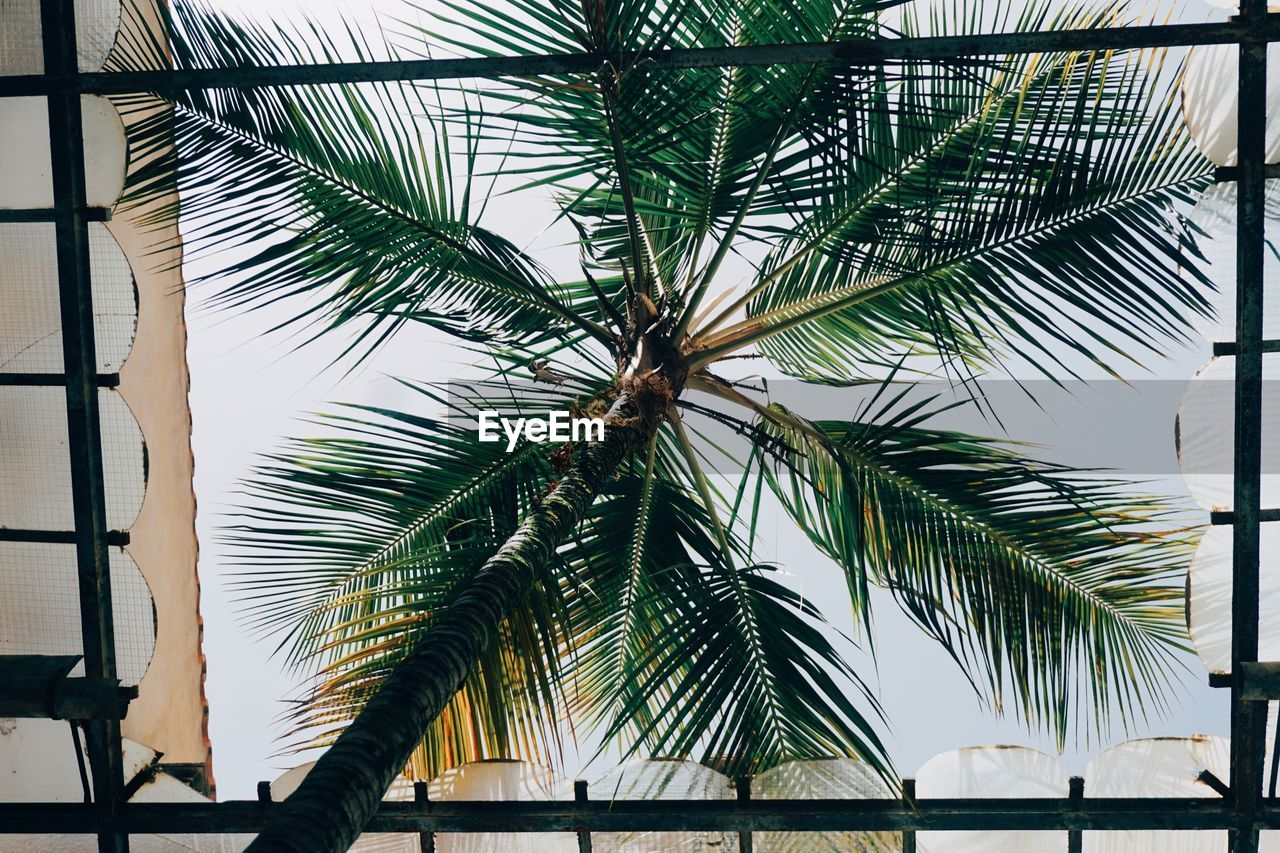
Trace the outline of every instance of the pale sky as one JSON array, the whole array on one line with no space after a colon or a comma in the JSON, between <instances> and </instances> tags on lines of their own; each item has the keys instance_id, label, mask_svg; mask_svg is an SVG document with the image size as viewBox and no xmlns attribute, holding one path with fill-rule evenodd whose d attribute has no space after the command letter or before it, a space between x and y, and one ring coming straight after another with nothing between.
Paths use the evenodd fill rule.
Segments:
<instances>
[{"instance_id":1,"label":"pale sky","mask_svg":"<svg viewBox=\"0 0 1280 853\"><path fill-rule=\"evenodd\" d=\"M257 780L270 780L305 758L276 754L283 700L292 694L295 681L271 655L273 645L244 635L237 623L237 608L226 585L231 570L217 532L236 505L237 482L247 475L257 454L274 451L285 437L308 434L300 419L335 402L404 403L406 397L387 375L419 380L446 380L471 360L440 334L410 327L358 372L320 371L342 349L342 340L322 340L296 352L285 336L262 334L279 316L202 311L202 290L189 291L189 347L202 596L214 770L220 799L252 798ZM1050 740L1027 733L1014 719L996 720L982 708L956 666L887 600L876 608L878 670L866 659L856 665L878 690L892 727L885 732L899 772L908 776L934 754L957 747L992 744L1022 744L1054 753ZM775 507L761 526L772 559L785 554L785 564L808 596L823 603L845 600L844 581ZM1201 664L1190 658L1186 690L1172 715L1131 731L1130 735L1228 734L1227 691L1208 689ZM536 196L513 197L493 207L485 225L524 246L551 267L574 261L574 253L563 248L564 235L530 233L531 224L550 221L550 201ZM374 9L404 15L399 2L337 3L316 0L305 5L308 16L328 25L343 17L371 23ZM1176 353L1154 375L1184 380L1209 358L1208 344ZM215 5L289 19L300 6L289 0L215 0ZM1061 759L1069 772L1079 772L1099 744L1083 745ZM1202 21L1211 13L1208 5L1192 0L1181 18ZM825 614L837 624L850 629L848 612L827 604ZM205 261L188 266L188 281L211 268ZM603 760L581 774L592 779L611 765ZM1167 431L1151 435L1151 441L1173 443L1171 422ZM571 757L565 771L573 777L582 770Z\"/></svg>"}]
</instances>

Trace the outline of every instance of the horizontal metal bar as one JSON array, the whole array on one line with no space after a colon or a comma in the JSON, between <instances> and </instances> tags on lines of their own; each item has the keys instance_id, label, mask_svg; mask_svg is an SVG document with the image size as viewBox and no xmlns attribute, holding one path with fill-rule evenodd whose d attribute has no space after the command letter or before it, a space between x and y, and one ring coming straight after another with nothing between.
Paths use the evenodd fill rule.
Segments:
<instances>
[{"instance_id":1,"label":"horizontal metal bar","mask_svg":"<svg viewBox=\"0 0 1280 853\"><path fill-rule=\"evenodd\" d=\"M1214 171L1214 180L1217 182L1233 182L1238 180L1239 174L1239 167L1235 166L1219 166ZM1264 176L1269 179L1276 178L1280 178L1280 164L1267 164L1263 166Z\"/></svg>"},{"instance_id":2,"label":"horizontal metal bar","mask_svg":"<svg viewBox=\"0 0 1280 853\"><path fill-rule=\"evenodd\" d=\"M981 799L921 799L909 805L899 800L702 800L543 802L482 802L384 803L365 830L371 832L520 832L723 831L1098 830L1219 830L1249 827L1253 816L1234 810L1226 800L1215 798ZM249 801L228 801L219 803L123 804L118 815L101 827L91 805L14 803L0 805L0 833L90 833L101 830L134 833L210 833L259 831L281 804ZM1263 829L1280 828L1280 804L1266 802L1256 812L1256 825Z\"/></svg>"},{"instance_id":3,"label":"horizontal metal bar","mask_svg":"<svg viewBox=\"0 0 1280 853\"><path fill-rule=\"evenodd\" d=\"M1229 341L1225 342L1214 342L1212 346L1212 354L1215 356L1234 356L1238 349L1235 341ZM1261 353L1275 353L1280 352L1280 340L1264 340L1260 342Z\"/></svg>"},{"instance_id":4,"label":"horizontal metal bar","mask_svg":"<svg viewBox=\"0 0 1280 853\"><path fill-rule=\"evenodd\" d=\"M76 677L72 678L60 677L52 680L43 678L20 678L10 679L0 686L0 717L38 718L72 720L123 719L127 712L129 702L138 695L137 687L121 687L118 680Z\"/></svg>"},{"instance_id":5,"label":"horizontal metal bar","mask_svg":"<svg viewBox=\"0 0 1280 853\"><path fill-rule=\"evenodd\" d=\"M43 208L39 209L0 209L0 223L9 222L53 222L61 215L58 210L50 208ZM82 215L85 221L105 222L111 220L111 209L102 207L87 207L82 210Z\"/></svg>"},{"instance_id":6,"label":"horizontal metal bar","mask_svg":"<svg viewBox=\"0 0 1280 853\"><path fill-rule=\"evenodd\" d=\"M0 655L0 687L9 680L21 678L41 678L47 681L65 677L83 657L79 654L63 655Z\"/></svg>"},{"instance_id":7,"label":"horizontal metal bar","mask_svg":"<svg viewBox=\"0 0 1280 853\"><path fill-rule=\"evenodd\" d=\"M77 540L77 535L75 531L61 531L6 528L0 528L0 542L25 542L59 544L75 544ZM128 531L113 530L106 533L106 544L116 546L124 546L130 543L130 535Z\"/></svg>"},{"instance_id":8,"label":"horizontal metal bar","mask_svg":"<svg viewBox=\"0 0 1280 853\"><path fill-rule=\"evenodd\" d=\"M127 711L128 703L137 696L137 687L121 688L118 679L68 677L69 672L82 660L82 655L0 655L0 717L12 717L81 720L98 719L122 719Z\"/></svg>"},{"instance_id":9,"label":"horizontal metal bar","mask_svg":"<svg viewBox=\"0 0 1280 853\"><path fill-rule=\"evenodd\" d=\"M595 73L607 59L624 68L641 62L650 70L758 65L808 64L830 62L852 65L877 65L896 60L946 60L967 57L1074 50L1116 50L1191 45L1280 41L1280 15L1270 15L1262 21L1095 28L1013 33L850 40L835 42L678 49L622 53L608 57L596 54L563 54L223 68L84 73L64 75L16 75L0 77L0 97L69 93L120 94L134 92L167 92L195 89L384 81L577 75Z\"/></svg>"},{"instance_id":10,"label":"horizontal metal bar","mask_svg":"<svg viewBox=\"0 0 1280 853\"><path fill-rule=\"evenodd\" d=\"M66 376L61 373L12 373L0 372L0 386L25 386L58 387L65 386L67 381ZM120 385L120 373L96 374L95 380L98 387L103 388L114 388Z\"/></svg>"},{"instance_id":11,"label":"horizontal metal bar","mask_svg":"<svg viewBox=\"0 0 1280 853\"><path fill-rule=\"evenodd\" d=\"M1243 681L1241 695L1241 699L1252 700L1267 700L1280 699L1280 662L1242 662Z\"/></svg>"},{"instance_id":12,"label":"horizontal metal bar","mask_svg":"<svg viewBox=\"0 0 1280 853\"><path fill-rule=\"evenodd\" d=\"M1210 514L1210 521L1212 525L1230 525L1234 524L1236 514L1232 511L1212 511ZM1273 522L1280 521L1280 508L1267 508L1259 510L1259 520L1262 522Z\"/></svg>"}]
</instances>

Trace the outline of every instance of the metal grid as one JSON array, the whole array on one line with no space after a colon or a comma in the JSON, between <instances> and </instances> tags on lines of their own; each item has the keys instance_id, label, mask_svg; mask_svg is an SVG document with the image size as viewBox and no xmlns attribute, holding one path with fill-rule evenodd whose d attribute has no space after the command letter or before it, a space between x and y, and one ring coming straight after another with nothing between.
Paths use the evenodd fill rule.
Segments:
<instances>
[{"instance_id":1,"label":"metal grid","mask_svg":"<svg viewBox=\"0 0 1280 853\"><path fill-rule=\"evenodd\" d=\"M0 385L0 528L62 531L75 529L72 509L73 475L68 459L68 437L63 396L56 387ZM115 389L97 389L103 453L106 522L112 530L126 530L133 525L145 496L145 453L142 432L126 402Z\"/></svg>"},{"instance_id":2,"label":"metal grid","mask_svg":"<svg viewBox=\"0 0 1280 853\"><path fill-rule=\"evenodd\" d=\"M1234 358L1219 355L1199 370L1187 385L1187 391L1179 406L1176 423L1179 467L1190 495L1202 508L1212 511L1230 511L1234 504L1234 435L1223 426L1230 423L1222 414L1231 411L1234 399ZM1268 354L1263 357L1263 379L1268 393L1262 407L1262 422L1271 432L1263 440L1261 469L1262 481L1260 499L1264 506L1280 506L1280 443L1275 430L1280 427L1280 354ZM1280 281L1274 281L1275 293L1280 294Z\"/></svg>"},{"instance_id":3,"label":"metal grid","mask_svg":"<svg viewBox=\"0 0 1280 853\"><path fill-rule=\"evenodd\" d=\"M41 73L44 68L44 57L41 44L40 11L40 0L0 0L0 14L5 18L5 26L0 32L0 74ZM79 71L97 71L102 67L114 43L121 18L121 3L117 0L79 0L75 3L77 35L76 51Z\"/></svg>"},{"instance_id":4,"label":"metal grid","mask_svg":"<svg viewBox=\"0 0 1280 853\"><path fill-rule=\"evenodd\" d=\"M1199 44L1237 44L1240 52L1238 166L1220 172L1220 178L1237 180L1236 339L1215 349L1236 359L1233 513L1215 513L1215 523L1233 523L1232 700L1230 779L1221 799L1087 797L1077 782L1067 798L1013 800L997 799L751 800L747 786L739 786L738 799L592 802L581 785L573 803L385 803L367 828L375 832L420 832L425 846L431 831L578 831L583 848L590 848L590 831L714 830L739 833L743 849L750 849L752 830L850 830L903 832L903 849L915 850L915 830L1069 830L1072 850L1079 850L1081 830L1226 830L1234 853L1254 853L1260 829L1280 829L1280 803L1261 797L1267 704L1257 696L1269 689L1250 682L1245 665L1258 660L1259 521L1280 515L1260 506L1262 352L1280 350L1280 342L1263 340L1264 178L1280 171L1264 164L1267 42L1280 40L1280 15L1268 15L1265 0L1243 0L1240 15L1227 23L935 38L873 39L844 43L666 51L644 56L652 68L827 62L872 65L891 59L939 59L1052 50L1099 50ZM116 676L110 596L96 385L79 94L333 82L591 73L606 59L629 64L636 56L579 55L121 73L79 73L72 0L42 0L44 73L0 78L0 96L47 96L54 178L67 405L72 460L82 623L87 670L100 677ZM9 832L98 832L100 849L127 849L127 832L254 832L272 816L270 803L127 805L120 802L120 746L118 724L104 720L90 728L89 751L95 770L95 808L0 805L0 828Z\"/></svg>"},{"instance_id":5,"label":"metal grid","mask_svg":"<svg viewBox=\"0 0 1280 853\"><path fill-rule=\"evenodd\" d=\"M0 222L0 375L7 373L59 374L63 370L57 278L55 227L50 223ZM99 373L118 372L132 346L137 318L137 299L132 271L118 243L102 223L91 223L89 230L89 250L93 284L95 338Z\"/></svg>"},{"instance_id":6,"label":"metal grid","mask_svg":"<svg viewBox=\"0 0 1280 853\"><path fill-rule=\"evenodd\" d=\"M1235 298L1236 232L1235 213L1238 202L1236 182L1229 181L1215 184L1207 189L1190 214L1193 223L1207 232L1209 239L1201 241L1200 247L1209 262L1204 270L1220 289L1216 300L1219 314L1212 319L1198 317L1193 320L1197 332L1213 343L1233 340L1235 329ZM1268 339L1280 339L1280 235L1269 232L1264 273L1264 336ZM1267 180L1266 210L1269 221L1280 220L1280 180Z\"/></svg>"},{"instance_id":7,"label":"metal grid","mask_svg":"<svg viewBox=\"0 0 1280 853\"><path fill-rule=\"evenodd\" d=\"M83 638L78 628L79 600L75 548L70 544L34 542L0 542L0 564L7 568L0 576L0 600L5 603L7 617L0 625L0 655L81 655ZM155 612L149 588L134 560L122 548L112 547L109 555L112 605L116 620L115 640L119 678L125 686L138 686L152 657L155 641ZM81 675L84 667L78 664L71 675Z\"/></svg>"}]
</instances>

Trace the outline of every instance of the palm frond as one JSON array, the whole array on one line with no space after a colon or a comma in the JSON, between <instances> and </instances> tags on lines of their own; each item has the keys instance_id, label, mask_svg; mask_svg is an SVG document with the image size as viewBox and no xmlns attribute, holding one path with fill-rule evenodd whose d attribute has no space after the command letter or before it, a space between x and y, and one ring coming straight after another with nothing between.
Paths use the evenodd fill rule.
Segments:
<instances>
[{"instance_id":1,"label":"palm frond","mask_svg":"<svg viewBox=\"0 0 1280 853\"><path fill-rule=\"evenodd\" d=\"M996 441L928 427L936 408L927 399L908 403L896 397L881 409L848 421L807 421L775 404L765 409L762 426L794 448L793 467L762 463L761 472L790 515L817 547L844 568L859 617L869 619L867 583L889 590L918 625L942 643L998 711L1008 704L1029 724L1044 726L1063 742L1073 724L1095 733L1117 718L1126 724L1146 717L1149 701L1160 711L1177 682L1171 674L1176 652L1186 649L1182 582L1195 537L1171 524L1171 513L1156 499L1130 493L1121 484L1033 460Z\"/></svg>"},{"instance_id":2,"label":"palm frond","mask_svg":"<svg viewBox=\"0 0 1280 853\"><path fill-rule=\"evenodd\" d=\"M425 323L465 339L516 342L553 338L575 328L607 344L608 333L574 311L574 293L558 289L548 275L513 243L477 224L484 202L472 196L478 128L470 127L459 151L441 125L427 118L441 107L427 102L420 88L398 84L195 90L166 95L173 109L155 112L153 95L126 100L123 107L142 116L130 124L130 147L145 164L131 174L126 203L168 200L153 215L161 219L183 216L186 246L197 253L235 249L235 258L216 277L225 284L212 303L230 307L254 307L289 299L294 320L356 331L352 349L373 347L409 321ZM341 43L318 29L267 28L231 20L197 2L175 6L166 31L172 65L180 69L317 62L340 56L368 59L375 49L354 35ZM159 62L146 42L135 42L119 61L123 66L149 67Z\"/></svg>"},{"instance_id":3,"label":"palm frond","mask_svg":"<svg viewBox=\"0 0 1280 853\"><path fill-rule=\"evenodd\" d=\"M317 654L323 660L290 707L284 741L293 748L325 747L335 739L417 643L478 568L499 546L507 534L481 531L482 524L471 523L445 546L418 548L397 573L382 572L328 607L357 605L363 614L330 627ZM567 642L561 627L567 623L554 574L545 572L537 579L528 606L513 614L502 626L494 642L477 659L459 691L423 735L409 759L406 774L425 781L458 764L485 759L517 757L554 766L562 760L562 714L566 704L559 661Z\"/></svg>"},{"instance_id":4,"label":"palm frond","mask_svg":"<svg viewBox=\"0 0 1280 853\"><path fill-rule=\"evenodd\" d=\"M736 564L725 552L704 502L671 477L679 468L674 447L659 452L656 441L646 463L623 475L585 523L581 535L567 551L576 650L566 677L578 696L575 708L602 730L606 745L616 741L629 751L643 749L654 755L692 755L727 765L728 772L755 772L789 759L837 754L862 758L888 777L890 764L875 729L880 710L871 693L848 664L838 638L812 603L772 578L766 566ZM733 541L729 548L741 556L743 543Z\"/></svg>"},{"instance_id":5,"label":"palm frond","mask_svg":"<svg viewBox=\"0 0 1280 853\"><path fill-rule=\"evenodd\" d=\"M900 0L825 0L821 2L715 2L679 0L657 3L539 3L519 1L480 11L467 4L451 4L439 27L426 31L432 41L472 54L497 55L536 50L595 53L602 57L606 87L594 80L545 78L512 81L512 88L485 93L526 146L514 159L525 159L531 182L563 188L565 213L590 222L586 239L596 258L616 264L626 258L633 270L638 239L664 295L673 303L696 303L707 287L696 279L710 279L734 241L740 218L754 211L753 196L774 172L774 157L802 139L812 147L831 107L827 79L845 74L834 67L756 66L654 72L642 61L623 66L616 58L629 51L834 40L878 32L877 13ZM466 34L453 36L444 24L463 25ZM535 40L521 37L528 26L539 28ZM494 139L509 139L505 130Z\"/></svg>"},{"instance_id":6,"label":"palm frond","mask_svg":"<svg viewBox=\"0 0 1280 853\"><path fill-rule=\"evenodd\" d=\"M381 409L353 407L317 422L335 435L301 441L268 459L248 480L246 509L227 533L244 568L234 583L250 613L249 627L277 634L290 662L316 675L295 708L292 735L306 745L326 744L360 707L478 568L512 532L525 512L547 492L556 474L550 446L524 443L508 455L504 443L481 443L467 417L480 406L530 414L568 405L569 392L535 387L502 397L498 387L456 389L452 399L431 386L419 386L425 402L449 406L450 418L440 419ZM415 753L414 766L427 776L462 761L513 754L540 760L558 760L560 712L565 703L557 680L567 621L554 567L543 567L529 606L513 616Z\"/></svg>"},{"instance_id":7,"label":"palm frond","mask_svg":"<svg viewBox=\"0 0 1280 853\"><path fill-rule=\"evenodd\" d=\"M766 201L796 221L781 232L756 284L708 326L698 364L755 343L781 368L803 378L845 378L895 338L915 348L930 338L940 352L970 360L1013 351L1048 372L1064 367L1069 352L1113 370L1114 359L1156 351L1158 341L1184 336L1190 316L1205 313L1208 283L1181 249L1192 237L1176 206L1194 199L1212 169L1184 136L1177 104L1176 76L1164 68L1164 52L1119 54L1066 53L1006 59L959 74L932 74L927 66L905 68L901 85L886 90L879 101L900 116L894 128L880 127L879 137L852 137L843 169L824 156L811 171L800 170ZM1122 25L1119 6L1073 9L1048 22L1054 26ZM955 3L960 29L968 25L967 4ZM1022 27L1042 26L1045 16L1026 13ZM745 306L747 319L714 330Z\"/></svg>"},{"instance_id":8,"label":"palm frond","mask_svg":"<svg viewBox=\"0 0 1280 853\"><path fill-rule=\"evenodd\" d=\"M506 754L554 761L562 723L601 729L606 740L672 753L729 756L744 768L769 766L787 758L839 754L860 756L888 774L882 746L874 734L875 702L845 662L816 608L754 566L737 568L704 501L681 485L690 475L673 440L655 438L647 460L632 462L597 504L554 564L544 567L528 607L508 620L500 637L415 752L412 768L427 774L462 760ZM357 409L324 421L343 430L341 436L308 440L273 458L251 479L249 517L231 531L249 568L237 582L259 628L283 630L292 661L316 669L316 678L294 708L290 736L302 745L324 745L337 734L528 509L554 481L557 462L546 445L524 443L509 456L501 445L478 443L471 425L383 410ZM502 400L496 383L473 391L472 405L509 410L518 400L525 414L570 405L570 390L526 388ZM431 400L473 410L424 387ZM736 540L729 551L746 554Z\"/></svg>"}]
</instances>

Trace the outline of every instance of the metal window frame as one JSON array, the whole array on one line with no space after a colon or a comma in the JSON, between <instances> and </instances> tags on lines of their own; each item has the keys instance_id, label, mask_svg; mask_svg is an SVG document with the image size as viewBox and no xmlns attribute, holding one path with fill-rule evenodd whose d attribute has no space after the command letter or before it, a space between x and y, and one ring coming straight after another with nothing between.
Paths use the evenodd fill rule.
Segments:
<instances>
[{"instance_id":1,"label":"metal window frame","mask_svg":"<svg viewBox=\"0 0 1280 853\"><path fill-rule=\"evenodd\" d=\"M1280 508L1260 508L1262 355L1280 350L1280 342L1262 340L1262 283L1264 240L1264 180L1280 167L1265 165L1266 56L1268 43L1280 40L1280 13L1268 14L1265 0L1242 0L1240 14L1225 23L1160 25L1010 34L858 40L832 43L673 50L615 56L582 54L205 69L80 73L77 68L73 0L41 0L45 74L0 77L0 97L41 96L48 99L55 206L53 211L6 212L5 221L27 218L56 223L65 375L39 381L66 385L76 531L63 537L76 543L87 675L108 679L116 678L107 545L119 538L106 528L97 387L112 382L96 375L86 225L104 214L85 205L80 95L155 92L205 88L593 73L605 59L629 64L642 57L653 69L826 62L868 66L894 60L930 60L1062 50L1117 50L1232 43L1240 48L1238 166L1219 170L1219 179L1237 179L1237 339L1216 344L1214 354L1236 358L1234 512L1214 514L1213 523L1234 525L1231 677L1231 774L1220 798L1087 798L1079 779L1072 779L1071 796L1063 799L915 799L909 783L903 800L751 800L742 794L734 801L590 802L584 785L577 785L574 802L429 803L420 795L411 803L383 803L368 831L420 833L423 850L433 848L432 832L577 831L582 849L590 849L591 831L700 830L738 831L743 848L749 850L753 831L902 831L905 849L914 850L914 832L921 830L1067 830L1070 850L1078 850L1083 830L1226 830L1232 853L1256 853L1260 829L1280 829L1280 801L1261 797L1267 695L1245 673L1258 671L1259 523L1280 520ZM256 832L270 819L275 806L268 801L197 804L132 804L123 801L119 721L96 720L88 728L94 804L0 804L0 833L93 833L102 851L127 851L129 833ZM4 374L5 383L36 382Z\"/></svg>"}]
</instances>

